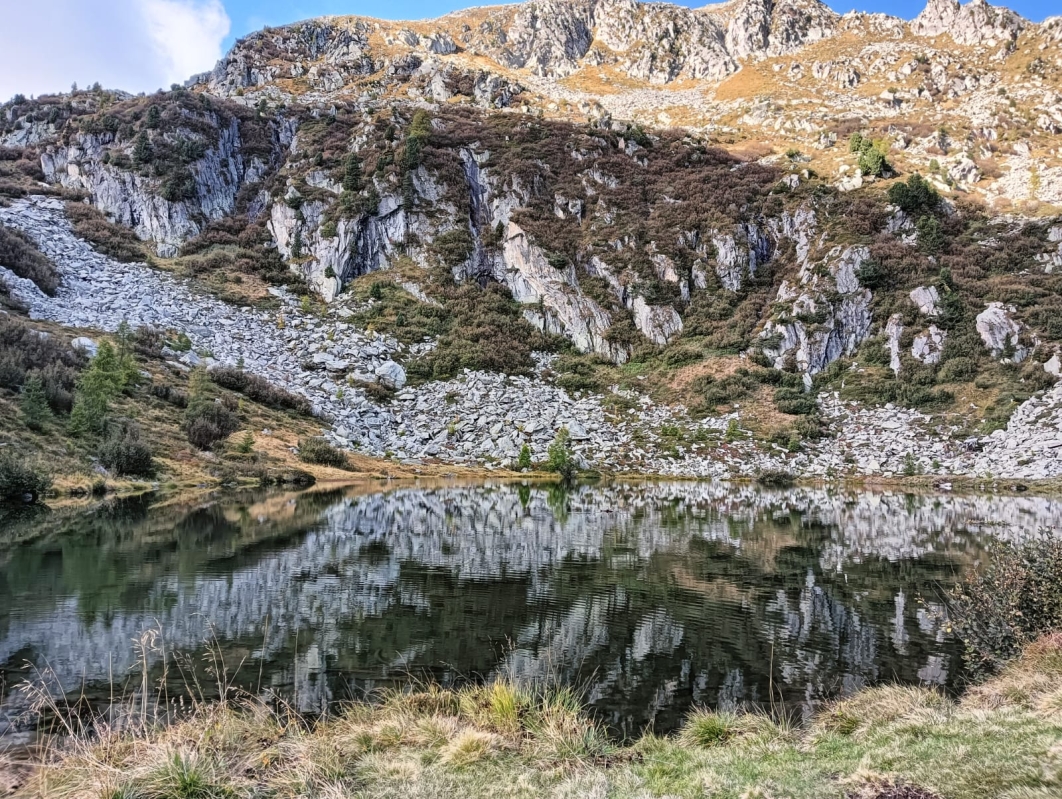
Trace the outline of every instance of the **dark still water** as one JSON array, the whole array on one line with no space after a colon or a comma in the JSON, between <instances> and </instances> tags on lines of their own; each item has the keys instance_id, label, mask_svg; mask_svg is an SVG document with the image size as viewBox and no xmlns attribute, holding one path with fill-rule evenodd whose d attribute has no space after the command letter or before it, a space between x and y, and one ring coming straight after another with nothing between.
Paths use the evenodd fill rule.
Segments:
<instances>
[{"instance_id":1,"label":"dark still water","mask_svg":"<svg viewBox=\"0 0 1062 799\"><path fill-rule=\"evenodd\" d=\"M961 681L959 651L947 634L941 596L996 538L1015 539L1060 525L1062 502L1034 497L933 496L803 489L773 491L744 486L690 483L587 486L567 493L544 486L489 485L407 488L376 494L332 492L236 497L192 508L154 507L142 500L105 504L93 514L8 522L3 539L37 535L31 542L0 549L0 675L6 687L0 713L12 714L30 663L68 691L105 697L141 684L132 641L152 627L162 632L149 657L151 680L159 681L167 658L170 695L182 690L178 658L186 670L203 663L209 638L220 651L232 682L251 691L272 690L310 712L416 676L448 683L500 674L579 685L600 717L621 734L674 729L693 704L730 709L774 700L804 713L816 703L882 681L956 686Z\"/></svg>"}]
</instances>

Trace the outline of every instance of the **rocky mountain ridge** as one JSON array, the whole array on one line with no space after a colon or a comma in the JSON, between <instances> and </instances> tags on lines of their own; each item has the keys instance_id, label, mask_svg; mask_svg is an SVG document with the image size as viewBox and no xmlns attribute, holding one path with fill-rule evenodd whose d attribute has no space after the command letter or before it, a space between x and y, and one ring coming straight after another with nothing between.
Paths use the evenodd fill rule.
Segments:
<instances>
[{"instance_id":1,"label":"rocky mountain ridge","mask_svg":"<svg viewBox=\"0 0 1062 799\"><path fill-rule=\"evenodd\" d=\"M811 474L926 472L999 475L989 455L1018 443L1036 455L1006 468L1008 477L1050 477L1062 473L1055 409L1062 342L1062 225L1045 202L1062 195L1062 166L1053 166L1061 24L1031 24L1003 8L934 0L911 24L879 15L837 15L819 2L743 0L696 10L627 0L539 1L469 10L419 24L332 17L260 32L240 41L211 73L147 98L99 89L6 103L0 116L0 197L12 204L5 223L29 232L56 261L74 258L57 300L0 272L34 313L69 324L113 329L121 319L183 331L223 363L259 363L262 375L313 398L336 442L378 454L478 463L508 462L525 442L541 457L559 426L572 429L587 465L687 475L746 474L779 467ZM67 231L61 204L24 198L44 190L86 202L106 214L95 232L106 240L108 223L132 229L164 266L232 291L236 285L288 282L331 303L330 322L297 311L296 295L271 288L287 322L278 334L273 309L250 317L153 280L151 271L101 260ZM763 419L769 443L715 442L735 421ZM128 297L123 273L136 276L161 304L148 308ZM480 303L456 287L502 288L503 304ZM384 407L356 387L374 381L400 394ZM924 428L935 442L917 453L901 439ZM534 396L539 413L513 404L514 379L517 394ZM431 416L451 394L474 399ZM1013 413L1018 427L994 439ZM102 296L108 311L85 311ZM897 84L879 95L875 80Z\"/></svg>"},{"instance_id":2,"label":"rocky mountain ridge","mask_svg":"<svg viewBox=\"0 0 1062 799\"><path fill-rule=\"evenodd\" d=\"M740 0L696 9L630 0L535 1L522 4L471 9L421 23L395 23L352 17L331 17L258 33L240 41L213 71L192 81L215 95L248 98L332 100L399 98L437 103L468 102L485 107L520 109L568 119L611 117L652 125L683 125L735 142L747 141L779 152L796 145L833 174L839 167L830 136L839 121L856 119L879 125L899 157L926 172L932 159L941 162L941 183L1001 201L1060 203L1059 147L1052 137L1062 130L1059 41L1062 22L1054 17L1038 25L983 1L932 0L912 22L879 14L837 14L817 0ZM1029 156L1042 172L1037 187L1028 186L1028 166L1008 158L1010 182L995 163L1002 155Z\"/></svg>"}]
</instances>

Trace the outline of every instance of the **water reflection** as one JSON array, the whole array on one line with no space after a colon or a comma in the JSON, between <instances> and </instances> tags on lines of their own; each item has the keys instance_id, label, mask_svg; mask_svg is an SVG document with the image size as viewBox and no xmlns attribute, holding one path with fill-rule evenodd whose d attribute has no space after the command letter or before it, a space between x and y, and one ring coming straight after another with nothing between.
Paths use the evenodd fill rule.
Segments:
<instances>
[{"instance_id":1,"label":"water reflection","mask_svg":"<svg viewBox=\"0 0 1062 799\"><path fill-rule=\"evenodd\" d=\"M168 650L200 654L208 627L241 685L284 692L303 710L316 710L389 682L427 673L443 682L504 673L584 685L597 712L619 732L633 733L648 723L663 731L674 727L692 704L733 708L774 699L805 710L820 700L884 680L952 686L958 678L956 648L944 633L940 592L967 566L978 562L993 537L1019 538L1059 524L1062 502L1033 497L922 496L801 489L774 491L716 484L641 484L584 487L567 494L547 487L489 485L406 489L364 496L324 493L270 496L186 508L152 509L147 502L120 504L87 518L54 518L43 541L11 548L0 557L0 665L9 684L24 678L23 663L48 664L64 687L101 686L135 666L131 641L147 627L161 627Z\"/></svg>"}]
</instances>

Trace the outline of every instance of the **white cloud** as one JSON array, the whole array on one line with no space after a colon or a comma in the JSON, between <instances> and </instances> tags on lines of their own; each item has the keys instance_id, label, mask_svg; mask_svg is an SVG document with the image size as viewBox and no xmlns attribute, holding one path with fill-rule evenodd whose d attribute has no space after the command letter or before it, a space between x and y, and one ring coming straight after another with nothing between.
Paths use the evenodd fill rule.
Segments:
<instances>
[{"instance_id":1,"label":"white cloud","mask_svg":"<svg viewBox=\"0 0 1062 799\"><path fill-rule=\"evenodd\" d=\"M172 82L182 82L192 75L213 66L221 54L221 43L230 31L230 21L220 0L208 0L198 3L193 0L143 0L143 9L149 34Z\"/></svg>"},{"instance_id":2,"label":"white cloud","mask_svg":"<svg viewBox=\"0 0 1062 799\"><path fill-rule=\"evenodd\" d=\"M0 102L19 92L27 95L68 90L72 82L85 86L97 81L109 88L148 92L184 81L193 74L210 69L222 54L222 45L231 23L220 0L32 0L4 6L5 25L0 26Z\"/></svg>"}]
</instances>

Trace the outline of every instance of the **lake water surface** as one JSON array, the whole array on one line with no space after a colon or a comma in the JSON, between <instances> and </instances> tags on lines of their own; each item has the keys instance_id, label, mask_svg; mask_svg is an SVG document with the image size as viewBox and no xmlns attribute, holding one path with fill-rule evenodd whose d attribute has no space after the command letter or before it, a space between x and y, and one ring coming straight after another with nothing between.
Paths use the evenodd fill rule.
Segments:
<instances>
[{"instance_id":1,"label":"lake water surface","mask_svg":"<svg viewBox=\"0 0 1062 799\"><path fill-rule=\"evenodd\" d=\"M942 594L999 539L1015 540L1062 524L1062 502L1038 497L931 495L798 488L785 491L706 483L638 483L574 488L504 484L409 487L376 494L348 491L245 495L189 507L153 507L149 499L107 503L88 516L52 515L8 526L8 538L38 528L32 542L0 549L0 719L19 710L17 684L42 677L56 688L103 697L141 683L133 643L148 628L160 631L148 659L152 682L160 680L168 663L166 691L180 694L193 668L200 672L200 690L209 696L215 683L203 670L205 653L218 651L231 683L254 692L274 692L310 713L416 677L451 683L501 674L578 685L599 717L620 735L675 729L692 705L731 709L772 703L805 714L818 703L882 681L958 688L962 680L960 650L948 634Z\"/></svg>"}]
</instances>

